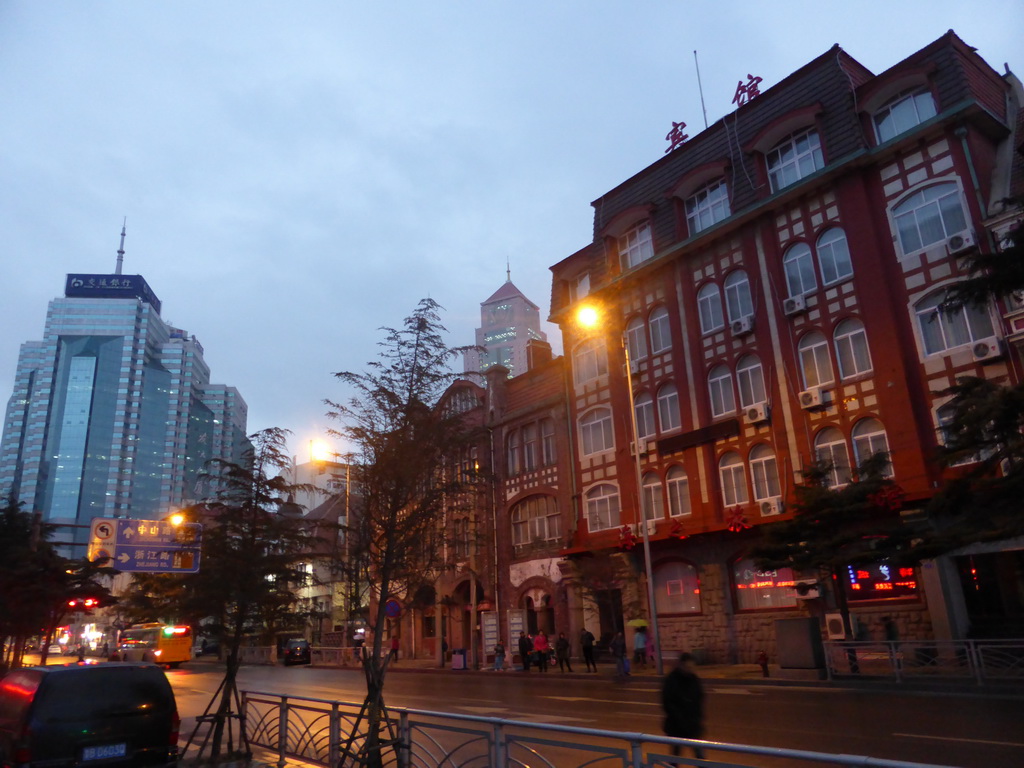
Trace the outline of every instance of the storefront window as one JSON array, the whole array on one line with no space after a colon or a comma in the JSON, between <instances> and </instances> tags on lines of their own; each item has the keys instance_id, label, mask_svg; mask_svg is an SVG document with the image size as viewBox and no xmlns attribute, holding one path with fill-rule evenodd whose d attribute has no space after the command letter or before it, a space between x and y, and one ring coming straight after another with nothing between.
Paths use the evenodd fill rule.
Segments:
<instances>
[{"instance_id":1,"label":"storefront window","mask_svg":"<svg viewBox=\"0 0 1024 768\"><path fill-rule=\"evenodd\" d=\"M678 613L697 613L701 612L700 591L696 568L691 564L680 561L673 561L657 565L654 575L656 608L659 615Z\"/></svg>"},{"instance_id":2,"label":"storefront window","mask_svg":"<svg viewBox=\"0 0 1024 768\"><path fill-rule=\"evenodd\" d=\"M734 563L732 571L737 610L751 610L795 607L798 603L793 587L795 582L792 569L788 567L768 570L758 570L752 559L743 559Z\"/></svg>"}]
</instances>

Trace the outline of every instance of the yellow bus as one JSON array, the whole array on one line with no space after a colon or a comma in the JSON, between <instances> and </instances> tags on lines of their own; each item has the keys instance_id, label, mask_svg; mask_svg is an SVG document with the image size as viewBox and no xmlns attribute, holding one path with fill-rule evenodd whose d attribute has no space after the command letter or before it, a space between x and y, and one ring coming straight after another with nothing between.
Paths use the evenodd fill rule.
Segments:
<instances>
[{"instance_id":1,"label":"yellow bus","mask_svg":"<svg viewBox=\"0 0 1024 768\"><path fill-rule=\"evenodd\" d=\"M122 632L117 653L118 661L148 661L171 667L176 667L192 658L192 647L193 637L191 627L183 625L169 625L161 623L147 623L134 625Z\"/></svg>"}]
</instances>

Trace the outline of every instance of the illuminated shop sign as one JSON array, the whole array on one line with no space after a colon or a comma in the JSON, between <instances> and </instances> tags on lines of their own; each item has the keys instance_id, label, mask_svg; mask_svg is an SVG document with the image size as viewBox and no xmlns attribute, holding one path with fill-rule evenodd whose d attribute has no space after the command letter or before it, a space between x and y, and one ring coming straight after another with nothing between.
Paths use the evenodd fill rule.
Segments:
<instances>
[{"instance_id":1,"label":"illuminated shop sign","mask_svg":"<svg viewBox=\"0 0 1024 768\"><path fill-rule=\"evenodd\" d=\"M151 305L159 315L161 306L160 302L141 275L99 274L67 274L65 296L71 298L137 298Z\"/></svg>"},{"instance_id":2,"label":"illuminated shop sign","mask_svg":"<svg viewBox=\"0 0 1024 768\"><path fill-rule=\"evenodd\" d=\"M846 573L846 591L849 600L858 601L901 598L918 598L918 578L914 567L898 567L883 563L869 565L847 566Z\"/></svg>"}]
</instances>

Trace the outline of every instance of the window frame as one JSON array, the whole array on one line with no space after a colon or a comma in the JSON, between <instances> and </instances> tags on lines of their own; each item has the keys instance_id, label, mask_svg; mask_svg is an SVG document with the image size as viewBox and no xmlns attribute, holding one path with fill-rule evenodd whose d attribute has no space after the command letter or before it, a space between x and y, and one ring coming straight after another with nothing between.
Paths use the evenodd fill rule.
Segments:
<instances>
[{"instance_id":1,"label":"window frame","mask_svg":"<svg viewBox=\"0 0 1024 768\"><path fill-rule=\"evenodd\" d=\"M720 364L713 367L708 374L708 381L709 399L713 418L719 418L735 414L737 406L735 386L731 369L726 364ZM723 386L727 381L727 387ZM731 408L727 407L731 402Z\"/></svg>"},{"instance_id":2,"label":"window frame","mask_svg":"<svg viewBox=\"0 0 1024 768\"><path fill-rule=\"evenodd\" d=\"M765 155L766 168L771 191L774 194L800 181L825 167L825 161L820 136L815 125L796 130L774 145ZM800 149L800 142L806 138L807 142L806 149ZM810 170L806 170L804 161L809 158L811 165Z\"/></svg>"},{"instance_id":3,"label":"window frame","mask_svg":"<svg viewBox=\"0 0 1024 768\"><path fill-rule=\"evenodd\" d=\"M645 472L641 480L641 491L643 515L645 521L652 520L665 520L665 507L664 490L661 479L656 472Z\"/></svg>"},{"instance_id":4,"label":"window frame","mask_svg":"<svg viewBox=\"0 0 1024 768\"><path fill-rule=\"evenodd\" d=\"M936 101L931 90L927 85L923 86L917 85L902 91L888 100L871 115L877 143L882 144L907 132L920 125L938 114ZM913 122L901 128L896 125L898 118L894 117L895 110L909 103L913 106ZM920 106L920 98L927 95L931 113L922 116ZM883 128L883 123L887 118L892 118L892 128ZM903 111L901 116L907 116L909 112ZM888 135L882 135L891 131Z\"/></svg>"},{"instance_id":5,"label":"window frame","mask_svg":"<svg viewBox=\"0 0 1024 768\"><path fill-rule=\"evenodd\" d=\"M817 290L817 278L814 268L814 260L812 250L809 244L803 241L798 241L790 245L785 251L782 262L787 285L788 297L805 296Z\"/></svg>"},{"instance_id":6,"label":"window frame","mask_svg":"<svg viewBox=\"0 0 1024 768\"><path fill-rule=\"evenodd\" d=\"M655 418L655 406L654 399L648 391L642 391L634 396L634 405L636 416L637 435L640 440L644 440L656 436L657 432L657 426Z\"/></svg>"},{"instance_id":7,"label":"window frame","mask_svg":"<svg viewBox=\"0 0 1024 768\"><path fill-rule=\"evenodd\" d=\"M573 366L574 382L576 386L583 386L608 374L608 356L607 347L602 339L598 337L591 337L580 342L573 351Z\"/></svg>"},{"instance_id":8,"label":"window frame","mask_svg":"<svg viewBox=\"0 0 1024 768\"><path fill-rule=\"evenodd\" d=\"M684 200L684 209L688 232L691 237L713 226L731 216L731 209L727 185L724 178L718 178L703 185Z\"/></svg>"},{"instance_id":9,"label":"window frame","mask_svg":"<svg viewBox=\"0 0 1024 768\"><path fill-rule=\"evenodd\" d=\"M974 344L981 340L995 336L996 332L989 305L983 310L967 303L948 313L939 308L946 293L942 289L928 294L913 304L913 310L924 356L943 354L955 349ZM949 343L956 340L950 338L960 332L966 332L967 340ZM933 349L930 342L940 340L943 346ZM975 335L976 331L987 330L984 335ZM978 328L979 323L984 323L988 328ZM938 329L940 338L936 338L935 329Z\"/></svg>"},{"instance_id":10,"label":"window frame","mask_svg":"<svg viewBox=\"0 0 1024 768\"><path fill-rule=\"evenodd\" d=\"M737 451L728 451L721 456L718 463L719 475L722 494L723 504L726 509L735 506L741 506L749 503L749 495L746 480L746 468L742 457Z\"/></svg>"},{"instance_id":11,"label":"window frame","mask_svg":"<svg viewBox=\"0 0 1024 768\"><path fill-rule=\"evenodd\" d=\"M646 339L646 325L643 318L638 316L630 319L626 326L626 338L627 350L629 354L630 362L638 362L647 358L648 354Z\"/></svg>"},{"instance_id":12,"label":"window frame","mask_svg":"<svg viewBox=\"0 0 1024 768\"><path fill-rule=\"evenodd\" d=\"M958 179L937 179L908 193L890 208L890 216L899 251L904 258L936 246L954 235L963 233L970 228L970 219L964 203L964 194ZM921 225L938 221L941 226L942 234L926 242ZM912 229L903 225L913 223L913 232L916 236L916 242L905 237ZM919 216L919 211L934 210L929 219L927 212Z\"/></svg>"},{"instance_id":13,"label":"window frame","mask_svg":"<svg viewBox=\"0 0 1024 768\"><path fill-rule=\"evenodd\" d=\"M776 455L769 445L761 443L752 448L748 458L754 502L760 502L781 496L781 486Z\"/></svg>"},{"instance_id":14,"label":"window frame","mask_svg":"<svg viewBox=\"0 0 1024 768\"><path fill-rule=\"evenodd\" d=\"M678 387L672 382L667 382L658 389L656 401L657 407L658 422L661 432L669 432L681 428L681 414L679 404Z\"/></svg>"},{"instance_id":15,"label":"window frame","mask_svg":"<svg viewBox=\"0 0 1024 768\"><path fill-rule=\"evenodd\" d=\"M764 376L763 366L757 355L747 354L740 358L736 367L736 384L738 392L740 407L745 409L758 404L767 402L767 387Z\"/></svg>"},{"instance_id":16,"label":"window frame","mask_svg":"<svg viewBox=\"0 0 1024 768\"><path fill-rule=\"evenodd\" d=\"M851 430L851 441L853 448L855 462L858 467L874 455L883 452L890 458L882 477L893 477L893 468L891 458L891 453L888 442L887 433L881 421L875 417L869 416L860 419L854 424ZM863 448L865 441L871 453L864 453ZM864 434L857 434L869 428L870 427L875 430ZM878 446L879 438L883 447Z\"/></svg>"},{"instance_id":17,"label":"window frame","mask_svg":"<svg viewBox=\"0 0 1024 768\"><path fill-rule=\"evenodd\" d=\"M813 448L816 461L831 464L825 486L830 489L836 489L844 487L851 482L853 469L850 462L849 446L841 430L834 426L829 425L820 430L814 437ZM841 447L845 463L837 461L837 446Z\"/></svg>"},{"instance_id":18,"label":"window frame","mask_svg":"<svg viewBox=\"0 0 1024 768\"><path fill-rule=\"evenodd\" d=\"M697 304L699 320L702 336L711 333L724 329L725 324L725 318L723 310L721 293L718 285L713 281L708 281L697 291Z\"/></svg>"},{"instance_id":19,"label":"window frame","mask_svg":"<svg viewBox=\"0 0 1024 768\"><path fill-rule=\"evenodd\" d=\"M865 326L859 318L847 317L837 323L833 331L833 341L835 349L839 376L841 380L847 380L870 374L873 370L873 366ZM862 355L858 355L857 338L862 339ZM853 364L853 369L847 372L844 359ZM845 329L856 325L856 330L850 331Z\"/></svg>"},{"instance_id":20,"label":"window frame","mask_svg":"<svg viewBox=\"0 0 1024 768\"><path fill-rule=\"evenodd\" d=\"M670 517L674 518L692 516L692 507L689 492L688 474L682 466L675 464L667 470L665 479L667 504Z\"/></svg>"},{"instance_id":21,"label":"window frame","mask_svg":"<svg viewBox=\"0 0 1024 768\"><path fill-rule=\"evenodd\" d=\"M852 278L853 274L852 257L849 248L849 243L843 228L838 226L830 226L818 235L815 245L821 277L822 285L826 287L838 284ZM840 263L844 263L845 271L841 272L839 268ZM833 278L828 276L829 271L833 272ZM833 238L826 242L825 237ZM826 260L829 266L826 269Z\"/></svg>"},{"instance_id":22,"label":"window frame","mask_svg":"<svg viewBox=\"0 0 1024 768\"><path fill-rule=\"evenodd\" d=\"M610 483L600 483L588 489L584 494L584 501L587 519L588 532L594 533L600 531L617 529L621 526L621 509L618 488ZM606 511L608 525L600 527L594 527L595 513L599 516Z\"/></svg>"},{"instance_id":23,"label":"window frame","mask_svg":"<svg viewBox=\"0 0 1024 768\"><path fill-rule=\"evenodd\" d=\"M752 316L754 311L749 277L744 269L737 269L730 272L726 277L723 283L727 316L730 323L745 317Z\"/></svg>"},{"instance_id":24,"label":"window frame","mask_svg":"<svg viewBox=\"0 0 1024 768\"><path fill-rule=\"evenodd\" d=\"M798 341L797 349L804 389L829 386L835 383L835 372L831 357L829 339L819 329L814 329L803 335ZM812 382L808 376L808 368L813 368L816 380ZM822 377L822 364L827 364L828 379ZM813 342L807 341L813 338Z\"/></svg>"},{"instance_id":25,"label":"window frame","mask_svg":"<svg viewBox=\"0 0 1024 768\"><path fill-rule=\"evenodd\" d=\"M651 346L651 355L663 353L671 349L672 341L671 328L668 309L663 304L652 310L648 318Z\"/></svg>"},{"instance_id":26,"label":"window frame","mask_svg":"<svg viewBox=\"0 0 1024 768\"><path fill-rule=\"evenodd\" d=\"M655 563L652 574L655 590L655 604L658 616L677 615L698 615L703 612L701 598L699 571L694 563L678 558ZM681 599L673 600L672 588L678 588Z\"/></svg>"},{"instance_id":27,"label":"window frame","mask_svg":"<svg viewBox=\"0 0 1024 768\"><path fill-rule=\"evenodd\" d=\"M582 456L593 456L614 449L615 443L611 409L605 406L598 406L587 411L579 416L578 425L580 436L579 446ZM596 447L595 439L599 434L602 438L601 447Z\"/></svg>"},{"instance_id":28,"label":"window frame","mask_svg":"<svg viewBox=\"0 0 1024 768\"><path fill-rule=\"evenodd\" d=\"M653 234L650 219L644 219L628 229L616 238L616 243L618 250L620 266L624 271L635 267L653 258L654 254Z\"/></svg>"},{"instance_id":29,"label":"window frame","mask_svg":"<svg viewBox=\"0 0 1024 768\"><path fill-rule=\"evenodd\" d=\"M557 460L557 450L555 424L554 419L550 417L544 417L539 423L541 454L541 462L542 466L550 466L555 464Z\"/></svg>"}]
</instances>

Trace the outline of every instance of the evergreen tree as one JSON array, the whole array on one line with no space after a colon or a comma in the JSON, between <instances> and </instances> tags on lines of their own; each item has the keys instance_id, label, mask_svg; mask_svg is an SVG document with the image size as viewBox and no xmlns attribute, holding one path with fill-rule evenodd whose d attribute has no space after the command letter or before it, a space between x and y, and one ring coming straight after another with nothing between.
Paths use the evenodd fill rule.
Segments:
<instances>
[{"instance_id":1,"label":"evergreen tree","mask_svg":"<svg viewBox=\"0 0 1024 768\"><path fill-rule=\"evenodd\" d=\"M382 765L384 750L394 742L395 734L382 739L382 728L386 722L383 691L388 658L381 649L387 620L384 608L389 598L411 598L445 568L446 516L461 505L472 504L478 475L464 460L476 437L456 410L438 407L441 396L456 377L450 370L451 361L460 357L464 350L445 345L436 302L424 298L399 329L387 328L379 359L369 363L366 373L341 372L334 375L351 392L347 401L326 401L332 418L341 424L334 432L355 447L353 483L358 503L345 529L352 564L361 571L357 582L373 585L370 621L372 648L365 648L362 660L368 690L360 718L365 721L366 735L355 740L356 725L343 755L371 765Z\"/></svg>"}]
</instances>

